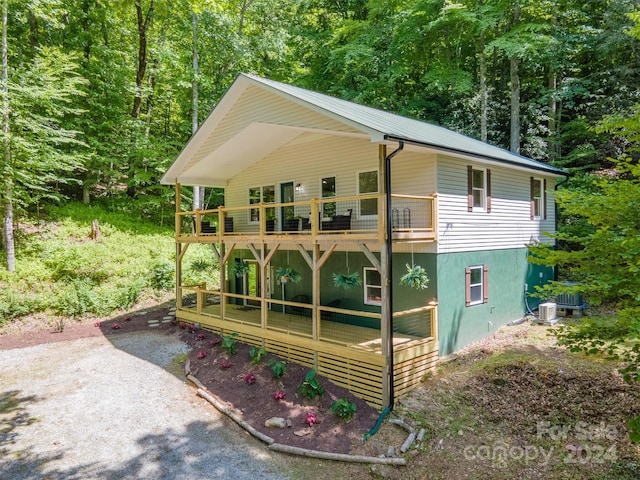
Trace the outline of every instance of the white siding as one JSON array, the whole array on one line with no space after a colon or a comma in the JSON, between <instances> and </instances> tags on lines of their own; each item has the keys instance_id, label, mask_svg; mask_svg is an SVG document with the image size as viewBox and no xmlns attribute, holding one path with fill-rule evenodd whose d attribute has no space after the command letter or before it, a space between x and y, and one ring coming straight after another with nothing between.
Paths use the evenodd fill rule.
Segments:
<instances>
[{"instance_id":1,"label":"white siding","mask_svg":"<svg viewBox=\"0 0 640 480\"><path fill-rule=\"evenodd\" d=\"M438 253L521 248L535 241L550 242L543 232L554 232L555 224L554 191L555 181L553 177L533 174L535 178L547 178L547 218L530 220L530 181L531 173L498 166L491 166L491 212L467 212L467 166L471 165L477 168L487 168L487 166L444 156L439 156L437 170L439 228Z\"/></svg>"}]
</instances>

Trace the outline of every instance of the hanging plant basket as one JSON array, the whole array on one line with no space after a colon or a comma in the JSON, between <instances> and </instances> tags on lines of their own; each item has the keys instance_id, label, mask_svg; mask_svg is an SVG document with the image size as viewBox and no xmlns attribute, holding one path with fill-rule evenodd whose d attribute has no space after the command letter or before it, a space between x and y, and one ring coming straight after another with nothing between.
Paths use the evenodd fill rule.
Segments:
<instances>
[{"instance_id":1,"label":"hanging plant basket","mask_svg":"<svg viewBox=\"0 0 640 480\"><path fill-rule=\"evenodd\" d=\"M249 269L249 268L248 264L244 261L239 261L241 262L235 262L231 272L234 275L238 278L240 278L244 276L248 273Z\"/></svg>"},{"instance_id":2,"label":"hanging plant basket","mask_svg":"<svg viewBox=\"0 0 640 480\"><path fill-rule=\"evenodd\" d=\"M345 289L348 289L353 287L362 285L362 281L360 277L358 272L348 274L336 273L332 274L335 287L341 287Z\"/></svg>"},{"instance_id":3,"label":"hanging plant basket","mask_svg":"<svg viewBox=\"0 0 640 480\"><path fill-rule=\"evenodd\" d=\"M280 281L281 283L285 284L289 282L296 283L300 283L301 277L299 273L289 267L281 267L276 270L276 276Z\"/></svg>"},{"instance_id":4,"label":"hanging plant basket","mask_svg":"<svg viewBox=\"0 0 640 480\"><path fill-rule=\"evenodd\" d=\"M400 284L408 286L415 289L420 290L428 288L429 279L426 271L422 266L418 265L411 266L406 263L407 273L401 277Z\"/></svg>"}]
</instances>

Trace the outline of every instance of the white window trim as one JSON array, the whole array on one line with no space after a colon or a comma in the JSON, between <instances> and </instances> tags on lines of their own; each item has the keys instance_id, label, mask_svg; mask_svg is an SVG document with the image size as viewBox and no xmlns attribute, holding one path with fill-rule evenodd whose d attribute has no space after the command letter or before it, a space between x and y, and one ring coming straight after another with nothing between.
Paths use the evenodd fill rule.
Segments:
<instances>
[{"instance_id":1,"label":"white window trim","mask_svg":"<svg viewBox=\"0 0 640 480\"><path fill-rule=\"evenodd\" d=\"M475 301L470 301L469 306L478 305L484 303L484 291L485 287L484 282L484 265L478 265L469 267L470 271L476 270L480 270L480 282L475 284L470 282L473 275L471 272L469 287L470 291L475 286L480 286L480 299Z\"/></svg>"},{"instance_id":2,"label":"white window trim","mask_svg":"<svg viewBox=\"0 0 640 480\"><path fill-rule=\"evenodd\" d=\"M539 196L537 197L534 196L534 192L531 192L533 198L534 206L534 219L539 220L543 218L544 214L543 215L544 209L544 195L543 188L544 182L542 178L533 177L533 182L539 182ZM537 206L538 214L535 213L536 207Z\"/></svg>"},{"instance_id":3,"label":"white window trim","mask_svg":"<svg viewBox=\"0 0 640 480\"><path fill-rule=\"evenodd\" d=\"M250 207L249 213L248 224L254 225L259 224L259 220L251 220L251 209L255 208L259 208L260 203L270 204L272 203L276 203L275 200L277 193L276 188L276 184L264 184L266 185L252 186L247 188L248 198L247 203ZM264 187L274 187L274 202L264 202ZM260 192L260 200L257 204L251 204L251 199L250 190L259 188ZM256 207L251 206L256 205Z\"/></svg>"},{"instance_id":4,"label":"white window trim","mask_svg":"<svg viewBox=\"0 0 640 480\"><path fill-rule=\"evenodd\" d=\"M363 170L356 172L356 192L357 196L363 195L367 194L380 193L380 173L378 169L370 169L366 170ZM360 183L359 181L361 173L368 173L376 171L377 181L377 190L374 192L370 192L360 193ZM358 218L363 219L377 219L379 214L371 215L363 215L361 212L360 199L357 203L358 209L357 207Z\"/></svg>"},{"instance_id":5,"label":"white window trim","mask_svg":"<svg viewBox=\"0 0 640 480\"><path fill-rule=\"evenodd\" d=\"M381 298L379 302L369 301L367 293L369 287L376 288L380 288L380 297L382 297L382 285L377 285L371 284L370 286L367 282L367 271L377 271L377 269L369 267L363 267L363 280L364 304L369 305L373 305L380 306L382 303L382 298Z\"/></svg>"},{"instance_id":6,"label":"white window trim","mask_svg":"<svg viewBox=\"0 0 640 480\"><path fill-rule=\"evenodd\" d=\"M477 190L482 191L482 196L481 198L482 202L482 206L477 206L473 205L473 212L487 212L487 169L481 168L472 167L472 173L471 171L472 179L472 199L473 197L473 193ZM477 188L473 186L473 171L482 171L483 175L483 184L482 189Z\"/></svg>"}]
</instances>

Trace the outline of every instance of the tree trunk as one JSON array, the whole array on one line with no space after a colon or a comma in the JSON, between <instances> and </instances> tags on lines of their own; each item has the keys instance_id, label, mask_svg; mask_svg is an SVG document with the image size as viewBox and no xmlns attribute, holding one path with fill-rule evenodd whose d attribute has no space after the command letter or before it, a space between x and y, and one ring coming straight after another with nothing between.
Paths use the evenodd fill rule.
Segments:
<instances>
[{"instance_id":1,"label":"tree trunk","mask_svg":"<svg viewBox=\"0 0 640 480\"><path fill-rule=\"evenodd\" d=\"M198 18L197 14L194 10L192 13L192 28L193 32L192 41L192 66L193 70L192 91L192 136L196 133L198 129L199 123L198 119L199 115L198 104L198 98L199 82L198 77L199 73L198 52L197 46L198 36ZM193 208L194 210L202 208L204 201L204 188L197 186L193 186Z\"/></svg>"},{"instance_id":2,"label":"tree trunk","mask_svg":"<svg viewBox=\"0 0 640 480\"><path fill-rule=\"evenodd\" d=\"M7 270L12 273L15 272L15 250L13 230L13 208L12 197L13 193L12 188L13 182L10 169L11 155L9 112L8 81L8 61L7 30L8 0L3 0L2 7L2 90L3 101L2 106L3 110L2 114L3 122L4 143L3 162L3 174L5 185L4 241L6 252Z\"/></svg>"},{"instance_id":3,"label":"tree trunk","mask_svg":"<svg viewBox=\"0 0 640 480\"><path fill-rule=\"evenodd\" d=\"M520 91L519 66L519 60L516 54L512 54L510 61L511 100L511 115L510 138L510 150L515 153L520 153ZM514 7L514 27L520 22L520 7L517 3Z\"/></svg>"},{"instance_id":4,"label":"tree trunk","mask_svg":"<svg viewBox=\"0 0 640 480\"><path fill-rule=\"evenodd\" d=\"M484 36L484 31L481 36L479 56L480 66L480 140L487 143L487 135L488 97L486 77L486 60L484 52L485 45Z\"/></svg>"},{"instance_id":5,"label":"tree trunk","mask_svg":"<svg viewBox=\"0 0 640 480\"><path fill-rule=\"evenodd\" d=\"M139 40L138 49L138 64L136 76L136 88L132 112L132 118L139 118L142 99L142 90L147 64L147 33L152 16L154 7L154 0L151 1L148 12L144 16L142 8L141 0L136 0L135 5L137 20Z\"/></svg>"},{"instance_id":6,"label":"tree trunk","mask_svg":"<svg viewBox=\"0 0 640 480\"><path fill-rule=\"evenodd\" d=\"M557 75L550 71L548 82L549 95L548 106L548 119L549 141L549 158L552 162L558 158L558 154L559 140L557 136L557 103L556 99L557 87Z\"/></svg>"}]
</instances>

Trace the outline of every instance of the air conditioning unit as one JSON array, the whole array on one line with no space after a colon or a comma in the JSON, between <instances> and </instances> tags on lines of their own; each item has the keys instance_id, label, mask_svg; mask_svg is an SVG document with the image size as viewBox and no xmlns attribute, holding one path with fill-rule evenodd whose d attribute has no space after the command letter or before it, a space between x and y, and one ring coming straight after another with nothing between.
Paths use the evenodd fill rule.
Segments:
<instances>
[{"instance_id":1,"label":"air conditioning unit","mask_svg":"<svg viewBox=\"0 0 640 480\"><path fill-rule=\"evenodd\" d=\"M538 314L538 319L539 323L553 323L557 320L556 309L556 303L546 302L548 303L543 303L539 305Z\"/></svg>"}]
</instances>

